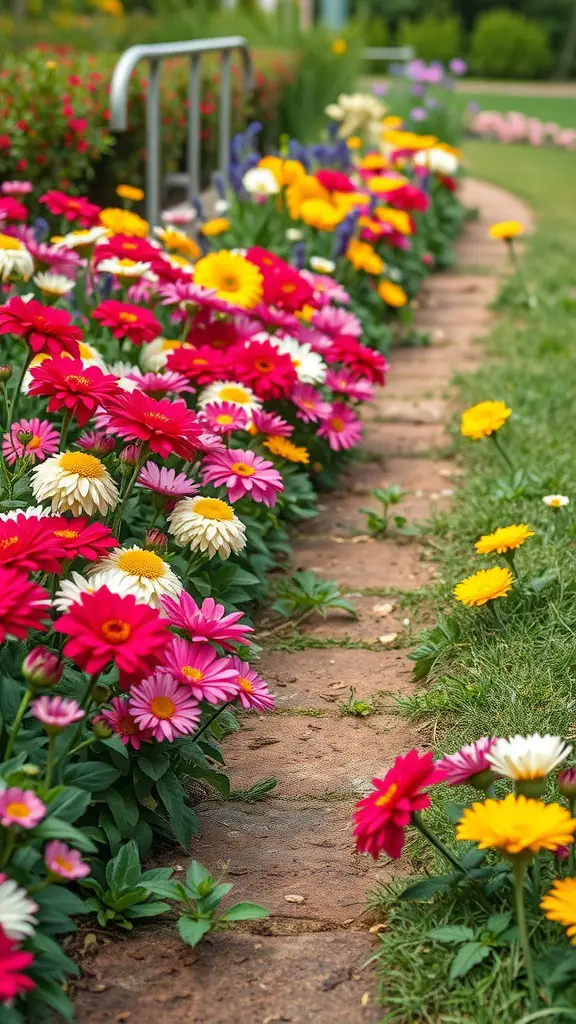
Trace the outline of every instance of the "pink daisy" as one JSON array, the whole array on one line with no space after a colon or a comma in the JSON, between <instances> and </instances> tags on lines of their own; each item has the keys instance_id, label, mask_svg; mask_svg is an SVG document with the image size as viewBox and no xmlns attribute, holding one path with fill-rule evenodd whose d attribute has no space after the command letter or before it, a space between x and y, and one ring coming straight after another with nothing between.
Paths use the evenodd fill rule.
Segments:
<instances>
[{"instance_id":1,"label":"pink daisy","mask_svg":"<svg viewBox=\"0 0 576 1024\"><path fill-rule=\"evenodd\" d=\"M192 282L187 278L171 283L161 285L158 292L162 298L162 306L178 305L181 309L197 306L219 312L234 313L243 313L243 308L233 305L222 299L216 297L216 290L205 288Z\"/></svg>"},{"instance_id":2,"label":"pink daisy","mask_svg":"<svg viewBox=\"0 0 576 1024\"><path fill-rule=\"evenodd\" d=\"M195 389L183 374L173 371L169 371L162 373L151 372L145 373L135 370L128 374L127 378L135 381L140 389L153 398L159 399L169 394L194 393Z\"/></svg>"},{"instance_id":3,"label":"pink daisy","mask_svg":"<svg viewBox=\"0 0 576 1024\"><path fill-rule=\"evenodd\" d=\"M291 437L294 427L281 417L279 415L259 409L254 409L251 415L252 421L252 425L257 432L271 436Z\"/></svg>"},{"instance_id":4,"label":"pink daisy","mask_svg":"<svg viewBox=\"0 0 576 1024\"><path fill-rule=\"evenodd\" d=\"M368 378L357 378L345 369L337 370L328 370L326 377L325 385L333 391L338 392L354 400L361 401L371 401L374 397L374 385Z\"/></svg>"},{"instance_id":5,"label":"pink daisy","mask_svg":"<svg viewBox=\"0 0 576 1024\"><path fill-rule=\"evenodd\" d=\"M474 784L474 776L487 771L491 771L491 766L487 758L488 754L496 741L494 737L482 737L476 741L465 745L455 754L447 755L437 761L435 767L446 773L444 781L449 785L456 785L470 783Z\"/></svg>"},{"instance_id":6,"label":"pink daisy","mask_svg":"<svg viewBox=\"0 0 576 1024\"><path fill-rule=\"evenodd\" d=\"M262 302L250 310L250 316L258 320L266 326L279 327L292 330L298 326L299 322L294 314Z\"/></svg>"},{"instance_id":7,"label":"pink daisy","mask_svg":"<svg viewBox=\"0 0 576 1024\"><path fill-rule=\"evenodd\" d=\"M1 194L15 196L28 194L33 191L33 186L32 182L25 180L14 180L10 181L4 181L0 187Z\"/></svg>"},{"instance_id":8,"label":"pink daisy","mask_svg":"<svg viewBox=\"0 0 576 1024\"><path fill-rule=\"evenodd\" d=\"M152 739L152 731L141 729L130 711L128 697L114 697L111 702L113 709L102 709L100 715L120 739L124 745L129 745L136 750L140 749L141 744Z\"/></svg>"},{"instance_id":9,"label":"pink daisy","mask_svg":"<svg viewBox=\"0 0 576 1024\"><path fill-rule=\"evenodd\" d=\"M225 650L233 650L233 643L249 646L251 642L246 634L255 632L252 626L238 622L243 616L243 612L233 612L226 615L224 605L215 602L212 597L205 598L200 607L186 591L182 591L177 599L166 597L162 598L162 604L167 616L169 624L186 632L193 643L206 642L218 643Z\"/></svg>"},{"instance_id":10,"label":"pink daisy","mask_svg":"<svg viewBox=\"0 0 576 1024\"><path fill-rule=\"evenodd\" d=\"M34 828L46 815L46 806L36 795L33 791L21 789L12 785L0 793L0 824L5 827L16 825L22 828L29 829Z\"/></svg>"},{"instance_id":11,"label":"pink daisy","mask_svg":"<svg viewBox=\"0 0 576 1024\"><path fill-rule=\"evenodd\" d=\"M240 660L237 656L233 656L230 660L239 674L237 682L238 688L238 698L243 708L261 711L268 711L273 709L275 705L275 698L270 692L267 684L249 664Z\"/></svg>"},{"instance_id":12,"label":"pink daisy","mask_svg":"<svg viewBox=\"0 0 576 1024\"><path fill-rule=\"evenodd\" d=\"M350 301L350 297L342 285L328 275L319 274L305 269L300 272L302 277L312 286L315 294L315 299L317 293L328 297L331 301L346 304Z\"/></svg>"},{"instance_id":13,"label":"pink daisy","mask_svg":"<svg viewBox=\"0 0 576 1024\"><path fill-rule=\"evenodd\" d=\"M311 319L312 324L322 331L333 337L340 336L351 336L355 338L361 337L362 333L362 326L360 320L350 311L330 306L326 306L314 313Z\"/></svg>"},{"instance_id":14,"label":"pink daisy","mask_svg":"<svg viewBox=\"0 0 576 1024\"><path fill-rule=\"evenodd\" d=\"M248 493L256 503L263 503L269 507L275 506L277 496L284 488L281 475L270 462L250 451L234 450L230 449L215 453L206 459L202 468L202 478L204 483L213 483L216 487L227 486L229 501L234 502Z\"/></svg>"},{"instance_id":15,"label":"pink daisy","mask_svg":"<svg viewBox=\"0 0 576 1024\"><path fill-rule=\"evenodd\" d=\"M174 498L188 496L198 492L198 485L192 483L184 473L177 473L173 468L159 467L150 459L143 467L138 476L137 484L142 487L168 497Z\"/></svg>"},{"instance_id":16,"label":"pink daisy","mask_svg":"<svg viewBox=\"0 0 576 1024\"><path fill-rule=\"evenodd\" d=\"M84 712L75 699L69 699L58 696L50 697L45 695L36 699L31 706L31 712L45 727L48 733L57 733L84 717Z\"/></svg>"},{"instance_id":17,"label":"pink daisy","mask_svg":"<svg viewBox=\"0 0 576 1024\"><path fill-rule=\"evenodd\" d=\"M211 703L225 702L234 699L238 691L238 673L230 658L219 658L214 648L207 644L195 644L183 639L176 638L166 652L166 661L165 668L199 700L205 700Z\"/></svg>"},{"instance_id":18,"label":"pink daisy","mask_svg":"<svg viewBox=\"0 0 576 1024\"><path fill-rule=\"evenodd\" d=\"M156 282L148 280L143 276L128 287L127 296L128 301L137 305L149 303L157 289Z\"/></svg>"},{"instance_id":19,"label":"pink daisy","mask_svg":"<svg viewBox=\"0 0 576 1024\"><path fill-rule=\"evenodd\" d=\"M179 736L194 732L202 714L198 703L191 694L189 687L179 684L170 673L158 668L154 674L131 689L129 700L129 710L140 729L151 730L154 738L160 742L164 740L171 742Z\"/></svg>"},{"instance_id":20,"label":"pink daisy","mask_svg":"<svg viewBox=\"0 0 576 1024\"><path fill-rule=\"evenodd\" d=\"M100 431L90 430L92 431L84 431L77 439L75 443L84 450L89 452L97 456L105 456L114 451L116 444L115 438Z\"/></svg>"},{"instance_id":21,"label":"pink daisy","mask_svg":"<svg viewBox=\"0 0 576 1024\"><path fill-rule=\"evenodd\" d=\"M320 393L312 385L298 383L293 389L291 396L291 400L298 410L297 414L297 418L304 421L305 423L316 422L327 418L330 414L331 407L329 402L325 401Z\"/></svg>"},{"instance_id":22,"label":"pink daisy","mask_svg":"<svg viewBox=\"0 0 576 1024\"><path fill-rule=\"evenodd\" d=\"M59 448L59 435L48 421L35 418L31 420L22 419L18 422L13 423L9 433L4 434L2 448L2 453L8 464L12 465L19 458L32 457L33 461L43 461L47 455L53 455ZM23 433L32 434L32 438L25 445L18 439L18 435Z\"/></svg>"},{"instance_id":23,"label":"pink daisy","mask_svg":"<svg viewBox=\"0 0 576 1024\"><path fill-rule=\"evenodd\" d=\"M90 874L91 868L81 857L80 851L72 848L58 840L53 840L46 845L44 853L44 860L49 873L58 877L71 880L83 878Z\"/></svg>"},{"instance_id":24,"label":"pink daisy","mask_svg":"<svg viewBox=\"0 0 576 1024\"><path fill-rule=\"evenodd\" d=\"M338 451L352 448L360 441L362 433L362 426L360 420L351 408L343 403L337 402L331 406L329 415L322 421L317 433L318 437L326 439L332 450Z\"/></svg>"},{"instance_id":25,"label":"pink daisy","mask_svg":"<svg viewBox=\"0 0 576 1024\"><path fill-rule=\"evenodd\" d=\"M213 432L223 435L238 430L245 430L248 424L248 418L245 410L241 407L232 403L224 401L220 402L216 401L207 404L199 415L199 419L206 423Z\"/></svg>"}]
</instances>

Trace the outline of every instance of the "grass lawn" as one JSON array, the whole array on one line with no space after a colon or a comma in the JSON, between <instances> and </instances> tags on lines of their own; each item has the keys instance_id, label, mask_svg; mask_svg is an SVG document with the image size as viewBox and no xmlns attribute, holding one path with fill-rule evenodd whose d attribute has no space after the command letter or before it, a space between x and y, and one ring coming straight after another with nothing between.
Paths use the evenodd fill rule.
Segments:
<instances>
[{"instance_id":1,"label":"grass lawn","mask_svg":"<svg viewBox=\"0 0 576 1024\"><path fill-rule=\"evenodd\" d=\"M522 195L538 213L538 225L523 262L524 275L537 301L529 310L519 300L518 281L508 280L499 299L499 320L487 342L487 357L480 371L461 379L461 409L484 399L504 400L514 413L499 435L516 470L511 472L490 441L465 441L454 426L454 440L465 475L450 511L436 519L430 540L441 570L437 595L452 623L453 639L441 651L424 686L399 708L403 715L418 723L423 741L433 742L437 753L450 752L483 735L549 733L576 740L576 462L574 436L576 401L576 211L574 197L576 157L562 152L472 143L465 148L473 172ZM447 922L482 928L488 916L471 888L420 902L398 902L398 889L379 892L374 899L387 929L380 934L381 993L386 1022L398 1024L516 1024L528 1010L524 975L516 944L498 949L460 981L447 981L454 949L430 939L429 930ZM498 557L479 557L473 543L481 535L511 523L528 523L536 532L516 554L523 593L517 584L511 597L497 602L502 625L498 626L486 608L468 609L456 603L450 593L457 582L476 570L498 564ZM534 908L529 915L536 961L541 961L544 942L566 947L561 926L544 924ZM452 827L447 825L439 799L426 818L445 840L454 844ZM542 495L559 492L572 498L568 509L557 513L543 505ZM477 799L472 789L457 788L447 797L463 805ZM545 855L543 866L544 889L555 871L554 858ZM510 908L510 895L494 896L493 911ZM422 868L422 848L415 843L408 848L417 867ZM551 964L540 964L539 984L548 985ZM574 986L561 996L572 1008L576 1001ZM541 589L531 591L530 582L539 577Z\"/></svg>"}]
</instances>

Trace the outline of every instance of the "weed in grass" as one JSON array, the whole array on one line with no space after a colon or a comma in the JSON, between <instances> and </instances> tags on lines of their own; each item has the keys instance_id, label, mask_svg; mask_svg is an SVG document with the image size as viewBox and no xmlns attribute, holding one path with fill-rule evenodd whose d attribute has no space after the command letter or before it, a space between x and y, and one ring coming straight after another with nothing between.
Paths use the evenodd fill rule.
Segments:
<instances>
[{"instance_id":1,"label":"weed in grass","mask_svg":"<svg viewBox=\"0 0 576 1024\"><path fill-rule=\"evenodd\" d=\"M372 700L368 698L362 700L357 698L355 689L351 687L348 699L338 704L339 709L342 714L354 717L367 717L374 713L374 705Z\"/></svg>"}]
</instances>

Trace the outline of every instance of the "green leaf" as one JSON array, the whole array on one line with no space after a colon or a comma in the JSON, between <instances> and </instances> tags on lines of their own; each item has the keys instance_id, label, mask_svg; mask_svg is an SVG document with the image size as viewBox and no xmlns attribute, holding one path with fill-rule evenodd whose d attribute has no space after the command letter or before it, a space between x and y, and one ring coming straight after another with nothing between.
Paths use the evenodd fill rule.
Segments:
<instances>
[{"instance_id":1,"label":"green leaf","mask_svg":"<svg viewBox=\"0 0 576 1024\"><path fill-rule=\"evenodd\" d=\"M74 764L69 764L66 768L64 774L64 781L66 785L71 785L90 792L106 789L114 783L120 776L120 771L112 765L105 762L88 761Z\"/></svg>"},{"instance_id":2,"label":"green leaf","mask_svg":"<svg viewBox=\"0 0 576 1024\"><path fill-rule=\"evenodd\" d=\"M180 917L177 923L179 933L182 940L187 944L194 947L199 943L204 935L210 931L212 925L212 921L206 919L194 920L189 917Z\"/></svg>"},{"instance_id":3,"label":"green leaf","mask_svg":"<svg viewBox=\"0 0 576 1024\"><path fill-rule=\"evenodd\" d=\"M439 942L450 943L458 943L467 942L474 939L475 935L473 929L462 925L447 925L435 928L427 932L427 936Z\"/></svg>"},{"instance_id":4,"label":"green leaf","mask_svg":"<svg viewBox=\"0 0 576 1024\"><path fill-rule=\"evenodd\" d=\"M73 1006L71 1002L65 994L61 986L56 980L46 977L42 977L37 980L37 987L36 991L37 995L41 996L42 1001L68 1021L72 1021L74 1016Z\"/></svg>"},{"instance_id":5,"label":"green leaf","mask_svg":"<svg viewBox=\"0 0 576 1024\"><path fill-rule=\"evenodd\" d=\"M444 805L444 811L448 819L451 824L457 824L462 817L464 810L464 806L448 801Z\"/></svg>"},{"instance_id":6,"label":"green leaf","mask_svg":"<svg viewBox=\"0 0 576 1024\"><path fill-rule=\"evenodd\" d=\"M262 919L270 916L270 911L262 906L251 902L239 902L231 907L220 916L219 920L228 922L237 921Z\"/></svg>"},{"instance_id":7,"label":"green leaf","mask_svg":"<svg viewBox=\"0 0 576 1024\"><path fill-rule=\"evenodd\" d=\"M512 919L512 914L508 911L492 914L486 922L486 930L496 937L506 931L510 924Z\"/></svg>"},{"instance_id":8,"label":"green leaf","mask_svg":"<svg viewBox=\"0 0 576 1024\"><path fill-rule=\"evenodd\" d=\"M60 818L56 816L51 816L43 820L33 831L34 838L45 839L57 839L70 842L81 850L88 852L96 852L96 845L86 836L84 832Z\"/></svg>"},{"instance_id":9,"label":"green leaf","mask_svg":"<svg viewBox=\"0 0 576 1024\"><path fill-rule=\"evenodd\" d=\"M132 889L139 883L141 872L140 859L136 842L132 840L122 846L114 858L107 863L106 870L106 879L111 888L117 892L126 889Z\"/></svg>"},{"instance_id":10,"label":"green leaf","mask_svg":"<svg viewBox=\"0 0 576 1024\"><path fill-rule=\"evenodd\" d=\"M439 892L444 892L449 890L452 885L463 877L459 874L453 874L428 878L410 885L401 893L399 898L403 900L408 900L427 899Z\"/></svg>"},{"instance_id":11,"label":"green leaf","mask_svg":"<svg viewBox=\"0 0 576 1024\"><path fill-rule=\"evenodd\" d=\"M188 850L192 838L195 833L192 829L192 821L185 813L184 790L179 780L172 771L167 771L156 783L157 792L166 810L167 816L173 833L184 849Z\"/></svg>"},{"instance_id":12,"label":"green leaf","mask_svg":"<svg viewBox=\"0 0 576 1024\"><path fill-rule=\"evenodd\" d=\"M449 979L452 981L465 976L473 967L481 962L491 954L491 949L487 946L479 942L468 942L460 948L452 962L449 975Z\"/></svg>"},{"instance_id":13,"label":"green leaf","mask_svg":"<svg viewBox=\"0 0 576 1024\"><path fill-rule=\"evenodd\" d=\"M159 901L149 901L151 902L144 903L131 907L129 911L129 915L131 919L136 918L142 918L158 916L167 912L171 909L169 904Z\"/></svg>"},{"instance_id":14,"label":"green leaf","mask_svg":"<svg viewBox=\"0 0 576 1024\"><path fill-rule=\"evenodd\" d=\"M152 759L144 756L139 756L137 761L138 765L144 774L154 781L160 779L170 766L170 758L167 753L161 752L161 755Z\"/></svg>"},{"instance_id":15,"label":"green leaf","mask_svg":"<svg viewBox=\"0 0 576 1024\"><path fill-rule=\"evenodd\" d=\"M198 890L198 889L202 883L206 883L212 880L211 873L199 862L195 860L192 860L188 867L186 874L186 884L193 890Z\"/></svg>"},{"instance_id":16,"label":"green leaf","mask_svg":"<svg viewBox=\"0 0 576 1024\"><path fill-rule=\"evenodd\" d=\"M121 791L111 788L107 795L107 802L117 827L123 837L127 838L131 838L139 816L138 806L135 800L128 790Z\"/></svg>"},{"instance_id":17,"label":"green leaf","mask_svg":"<svg viewBox=\"0 0 576 1024\"><path fill-rule=\"evenodd\" d=\"M84 814L90 803L90 795L83 789L68 786L51 801L49 809L49 816L56 814L59 818L72 823Z\"/></svg>"}]
</instances>

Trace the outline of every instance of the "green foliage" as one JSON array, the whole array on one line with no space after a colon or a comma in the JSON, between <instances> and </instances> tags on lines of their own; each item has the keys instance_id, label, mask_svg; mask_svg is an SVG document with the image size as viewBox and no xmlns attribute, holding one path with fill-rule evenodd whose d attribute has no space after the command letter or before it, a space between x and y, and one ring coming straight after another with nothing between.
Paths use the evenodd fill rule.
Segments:
<instances>
[{"instance_id":1,"label":"green foliage","mask_svg":"<svg viewBox=\"0 0 576 1024\"><path fill-rule=\"evenodd\" d=\"M334 608L342 609L350 613L352 617L356 618L356 612L352 604L340 595L338 584L319 578L310 570L302 570L293 574L290 578L279 583L277 587L277 598L272 605L272 609L287 618L306 615L316 610L325 618L329 609Z\"/></svg>"},{"instance_id":2,"label":"green foliage","mask_svg":"<svg viewBox=\"0 0 576 1024\"><path fill-rule=\"evenodd\" d=\"M415 21L405 21L401 23L398 35L398 44L413 46L417 57L426 61L437 60L447 63L451 59L460 55L462 48L462 33L460 21L457 16L441 16L431 13Z\"/></svg>"},{"instance_id":3,"label":"green foliage","mask_svg":"<svg viewBox=\"0 0 576 1024\"><path fill-rule=\"evenodd\" d=\"M510 911L491 914L484 924L475 929L462 925L447 925L434 928L427 933L433 941L459 947L450 967L449 980L453 981L466 975L475 966L496 953L499 946L507 946L516 935L516 929L511 927L512 915Z\"/></svg>"},{"instance_id":4,"label":"green foliage","mask_svg":"<svg viewBox=\"0 0 576 1024\"><path fill-rule=\"evenodd\" d=\"M460 636L460 626L454 617L442 617L437 625L423 633L419 645L409 655L410 660L414 661L413 676L415 680L424 679L430 672L440 657L450 653Z\"/></svg>"},{"instance_id":5,"label":"green foliage","mask_svg":"<svg viewBox=\"0 0 576 1024\"><path fill-rule=\"evenodd\" d=\"M398 504L407 493L400 485L393 484L384 489L380 488L371 490L370 494L380 502L383 510L381 514L371 509L359 508L367 517L367 530L373 537L384 537L388 533L389 525L389 514L390 506ZM403 516L394 516L394 525L398 531L405 532L407 521Z\"/></svg>"},{"instance_id":6,"label":"green foliage","mask_svg":"<svg viewBox=\"0 0 576 1024\"><path fill-rule=\"evenodd\" d=\"M345 701L339 703L338 706L342 714L354 717L367 717L374 713L374 706L372 700L368 699L360 699L356 698L356 690L351 686L349 698Z\"/></svg>"},{"instance_id":7,"label":"green foliage","mask_svg":"<svg viewBox=\"0 0 576 1024\"><path fill-rule=\"evenodd\" d=\"M127 930L132 929L134 920L161 915L170 909L168 904L150 898L154 890L148 887L148 881L165 880L169 879L172 873L172 868L160 868L142 873L137 844L133 839L119 848L117 855L109 860L106 866L104 877L99 881L95 873L90 877L83 880L82 885L95 894L86 900L86 909L96 913L97 919L101 927L105 927L111 922Z\"/></svg>"},{"instance_id":8,"label":"green foliage","mask_svg":"<svg viewBox=\"0 0 576 1024\"><path fill-rule=\"evenodd\" d=\"M470 61L473 71L479 75L506 78L537 78L545 74L550 68L552 59L545 30L539 23L530 20L523 15L503 9L497 9L481 15L476 23L471 41Z\"/></svg>"}]
</instances>

